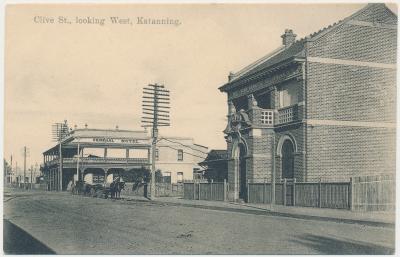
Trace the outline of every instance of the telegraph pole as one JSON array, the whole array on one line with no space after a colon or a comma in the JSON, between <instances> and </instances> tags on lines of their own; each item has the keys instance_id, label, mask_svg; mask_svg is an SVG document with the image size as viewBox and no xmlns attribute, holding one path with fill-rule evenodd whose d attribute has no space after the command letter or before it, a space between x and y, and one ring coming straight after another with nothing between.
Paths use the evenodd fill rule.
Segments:
<instances>
[{"instance_id":1,"label":"telegraph pole","mask_svg":"<svg viewBox=\"0 0 400 257\"><path fill-rule=\"evenodd\" d=\"M23 178L24 184L24 188L26 189L25 181L26 175L26 155L27 151L26 150L26 146L24 146L24 180Z\"/></svg>"},{"instance_id":2,"label":"telegraph pole","mask_svg":"<svg viewBox=\"0 0 400 257\"><path fill-rule=\"evenodd\" d=\"M32 191L33 187L33 183L32 185L33 181L33 165L31 165L31 171L30 178L31 176L30 181L30 188Z\"/></svg>"},{"instance_id":3,"label":"telegraph pole","mask_svg":"<svg viewBox=\"0 0 400 257\"><path fill-rule=\"evenodd\" d=\"M155 199L155 158L156 148L158 133L158 126L170 126L169 113L169 105L170 101L169 94L169 90L165 89L163 85L153 84L149 84L148 86L143 88L143 102L142 107L143 111L142 124L143 127L152 127L152 144L151 149L152 153L151 164L151 189L150 193L151 195L151 199Z\"/></svg>"},{"instance_id":4,"label":"telegraph pole","mask_svg":"<svg viewBox=\"0 0 400 257\"><path fill-rule=\"evenodd\" d=\"M17 161L16 160L15 167L15 173L18 181L18 185L17 185L19 189L20 187L20 181L18 171Z\"/></svg>"},{"instance_id":5,"label":"telegraph pole","mask_svg":"<svg viewBox=\"0 0 400 257\"><path fill-rule=\"evenodd\" d=\"M60 191L62 191L62 184L63 170L62 151L62 139L69 135L67 120L64 120L64 123L54 123L52 126L52 135L53 141L54 141L58 142L59 146L59 171L58 186Z\"/></svg>"},{"instance_id":6,"label":"telegraph pole","mask_svg":"<svg viewBox=\"0 0 400 257\"><path fill-rule=\"evenodd\" d=\"M23 179L23 183L24 189L28 189L26 187L26 159L29 155L29 148L28 148L25 146L24 145L23 152L24 164L24 168L23 172L24 176Z\"/></svg>"},{"instance_id":7,"label":"telegraph pole","mask_svg":"<svg viewBox=\"0 0 400 257\"><path fill-rule=\"evenodd\" d=\"M10 166L11 170L9 175L9 179L10 185L12 185L12 181L13 169L12 170L13 164L13 157L11 153L10 164Z\"/></svg>"}]
</instances>

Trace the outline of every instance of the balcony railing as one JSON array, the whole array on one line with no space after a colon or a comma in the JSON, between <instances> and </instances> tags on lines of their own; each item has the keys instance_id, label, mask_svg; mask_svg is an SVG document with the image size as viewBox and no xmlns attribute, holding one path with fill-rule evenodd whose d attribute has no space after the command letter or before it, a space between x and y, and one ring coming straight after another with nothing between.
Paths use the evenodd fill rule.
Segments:
<instances>
[{"instance_id":1,"label":"balcony railing","mask_svg":"<svg viewBox=\"0 0 400 257\"><path fill-rule=\"evenodd\" d=\"M121 158L105 157L107 158L101 157L96 158L90 157L80 157L79 160L80 163L92 164L101 163L114 163L119 164L124 163L145 164L149 163L147 158ZM74 163L78 162L76 157L74 158L63 158L63 163L65 164ZM47 165L51 165L59 163L59 159L55 159L46 163Z\"/></svg>"},{"instance_id":2,"label":"balcony railing","mask_svg":"<svg viewBox=\"0 0 400 257\"><path fill-rule=\"evenodd\" d=\"M296 120L297 120L298 116L298 104L282 108L278 110L278 120L279 124L282 124L292 122Z\"/></svg>"},{"instance_id":3,"label":"balcony railing","mask_svg":"<svg viewBox=\"0 0 400 257\"><path fill-rule=\"evenodd\" d=\"M289 123L299 120L299 108L297 103L293 105L289 106L279 109L273 109L253 108L246 111L247 114L252 126L260 127L265 128L271 128L278 125Z\"/></svg>"},{"instance_id":4,"label":"balcony railing","mask_svg":"<svg viewBox=\"0 0 400 257\"><path fill-rule=\"evenodd\" d=\"M272 110L262 110L261 113L261 117L260 121L262 125L271 125L271 127L274 123L274 111Z\"/></svg>"}]
</instances>

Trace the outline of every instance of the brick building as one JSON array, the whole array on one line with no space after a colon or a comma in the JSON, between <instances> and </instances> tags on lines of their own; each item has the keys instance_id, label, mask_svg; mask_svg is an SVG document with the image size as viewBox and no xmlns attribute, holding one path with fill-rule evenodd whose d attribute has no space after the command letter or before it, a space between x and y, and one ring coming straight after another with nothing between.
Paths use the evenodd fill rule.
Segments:
<instances>
[{"instance_id":1,"label":"brick building","mask_svg":"<svg viewBox=\"0 0 400 257\"><path fill-rule=\"evenodd\" d=\"M228 179L231 191L230 198L234 200L246 197L246 180L257 182L268 180L295 179L299 181L348 181L351 176L395 172L395 135L397 16L383 4L369 4L362 9L341 21L299 40L291 29L286 30L282 37L283 45L271 53L236 73L229 73L229 82L220 87L220 91L227 93L228 99L228 125L224 132L226 136L228 156Z\"/></svg>"}]
</instances>

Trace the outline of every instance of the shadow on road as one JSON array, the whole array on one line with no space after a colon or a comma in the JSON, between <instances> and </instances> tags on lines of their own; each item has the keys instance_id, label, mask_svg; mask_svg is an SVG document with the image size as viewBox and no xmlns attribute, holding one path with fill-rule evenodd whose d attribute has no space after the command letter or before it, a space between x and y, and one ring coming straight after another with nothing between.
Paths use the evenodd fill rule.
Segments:
<instances>
[{"instance_id":1,"label":"shadow on road","mask_svg":"<svg viewBox=\"0 0 400 257\"><path fill-rule=\"evenodd\" d=\"M352 254L363 255L385 255L394 254L394 249L378 245L353 240L345 239L342 240L335 238L323 236L319 236L310 234L305 234L301 236L296 240L292 240L296 243L301 244L314 249L324 254L344 255L344 254L348 255Z\"/></svg>"},{"instance_id":2,"label":"shadow on road","mask_svg":"<svg viewBox=\"0 0 400 257\"><path fill-rule=\"evenodd\" d=\"M55 252L23 230L9 221L4 219L3 220L3 247L4 253L9 254L55 254Z\"/></svg>"}]
</instances>

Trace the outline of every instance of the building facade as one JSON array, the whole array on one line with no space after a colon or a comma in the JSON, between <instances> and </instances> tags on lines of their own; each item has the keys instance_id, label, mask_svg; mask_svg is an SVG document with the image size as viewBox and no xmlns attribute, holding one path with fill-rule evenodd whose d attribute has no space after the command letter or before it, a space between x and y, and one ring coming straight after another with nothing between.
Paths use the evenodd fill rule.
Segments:
<instances>
[{"instance_id":1,"label":"building facade","mask_svg":"<svg viewBox=\"0 0 400 257\"><path fill-rule=\"evenodd\" d=\"M42 168L42 172L48 185L48 190L66 190L70 183L79 179L85 181L93 181L97 183L108 181L112 181L114 174L123 171L146 168L150 167L151 140L146 131L113 130L91 129L86 128L72 130L61 142L49 149L43 153L44 161Z\"/></svg>"},{"instance_id":2,"label":"building facade","mask_svg":"<svg viewBox=\"0 0 400 257\"><path fill-rule=\"evenodd\" d=\"M66 190L71 183L79 178L84 181L92 183L112 182L114 175L124 172L146 168L151 169L151 138L146 131L115 130L93 129L84 128L72 130L61 142L44 152L44 163L42 166L42 172L47 183L48 190ZM160 170L170 183L176 183L185 179L193 179L193 171L200 166L197 163L203 160L201 153L207 151L206 147L194 144L193 139L189 138L163 137L159 137L156 152L156 169Z\"/></svg>"},{"instance_id":3,"label":"building facade","mask_svg":"<svg viewBox=\"0 0 400 257\"><path fill-rule=\"evenodd\" d=\"M395 136L397 17L383 4L368 4L367 6L341 21L299 40L291 29L286 30L282 37L282 46L266 56L236 73L230 73L228 82L219 89L228 95L228 124L225 130L228 155L228 179L231 191L230 198L234 200L245 197L247 180L256 182L286 179L295 179L299 181L349 181L350 177L370 174L395 172Z\"/></svg>"},{"instance_id":4,"label":"building facade","mask_svg":"<svg viewBox=\"0 0 400 257\"><path fill-rule=\"evenodd\" d=\"M201 168L198 163L202 161L206 158L208 149L207 147L201 145L195 144L193 138L179 137L162 137L161 135L157 144L156 157L156 169L160 170L163 176L164 182L179 183L185 180L193 180L194 178L193 174L200 170Z\"/></svg>"}]
</instances>

